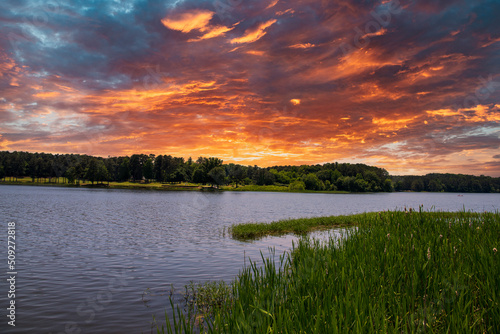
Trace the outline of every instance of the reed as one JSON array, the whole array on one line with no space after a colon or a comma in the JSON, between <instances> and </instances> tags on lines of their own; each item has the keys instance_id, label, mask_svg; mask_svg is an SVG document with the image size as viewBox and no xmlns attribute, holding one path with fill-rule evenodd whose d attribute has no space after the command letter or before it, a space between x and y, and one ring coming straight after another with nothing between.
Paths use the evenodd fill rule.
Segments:
<instances>
[{"instance_id":1,"label":"reed","mask_svg":"<svg viewBox=\"0 0 500 334\"><path fill-rule=\"evenodd\" d=\"M500 213L462 213L426 212L420 210L411 212L397 211L374 213L341 218L328 217L328 221L354 221L359 228L346 230L344 239L325 242L301 238L291 251L280 256L279 261L274 261L274 253L269 257L262 256L261 263L253 262L243 269L231 285L231 296L226 298L221 307L213 308L206 316L206 326L201 328L192 321L187 321L191 331L201 330L211 333L335 333L353 332L414 333L420 332L439 333L491 333L500 332L500 270L498 249L500 245Z\"/></svg>"}]
</instances>

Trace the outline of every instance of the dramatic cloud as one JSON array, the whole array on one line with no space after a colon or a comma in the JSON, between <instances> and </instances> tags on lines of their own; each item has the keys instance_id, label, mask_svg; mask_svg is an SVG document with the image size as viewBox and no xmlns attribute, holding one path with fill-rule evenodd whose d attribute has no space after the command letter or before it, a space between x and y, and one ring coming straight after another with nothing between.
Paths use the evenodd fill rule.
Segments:
<instances>
[{"instance_id":1,"label":"dramatic cloud","mask_svg":"<svg viewBox=\"0 0 500 334\"><path fill-rule=\"evenodd\" d=\"M466 0L435 1L259 0L248 2L237 0L203 1L195 0L74 2L21 0L0 3L0 150L21 150L58 153L82 153L106 156L139 153L169 154L186 157L217 156L228 162L266 166L277 164L311 164L329 162L360 162L380 166L395 174L419 174L431 172L455 172L500 176L500 26L496 23L500 14L500 3L495 0L478 1Z\"/></svg>"},{"instance_id":2,"label":"dramatic cloud","mask_svg":"<svg viewBox=\"0 0 500 334\"><path fill-rule=\"evenodd\" d=\"M263 37L266 33L265 30L272 25L278 20L274 19L273 19L266 22L264 22L251 29L248 29L242 37L235 38L231 40L231 43L235 44L248 43L252 43L258 40Z\"/></svg>"},{"instance_id":3,"label":"dramatic cloud","mask_svg":"<svg viewBox=\"0 0 500 334\"><path fill-rule=\"evenodd\" d=\"M198 30L203 31L207 30L208 24L214 14L213 12L205 10L194 10L178 14L171 14L167 17L163 18L161 21L167 28L180 31L186 33L188 33L193 30Z\"/></svg>"}]
</instances>

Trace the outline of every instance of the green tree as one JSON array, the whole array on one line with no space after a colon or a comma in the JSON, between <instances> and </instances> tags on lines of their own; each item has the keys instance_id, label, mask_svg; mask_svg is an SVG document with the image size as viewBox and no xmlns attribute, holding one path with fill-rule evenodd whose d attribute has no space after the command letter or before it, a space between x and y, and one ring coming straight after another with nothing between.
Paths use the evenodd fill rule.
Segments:
<instances>
[{"instance_id":1,"label":"green tree","mask_svg":"<svg viewBox=\"0 0 500 334\"><path fill-rule=\"evenodd\" d=\"M429 191L434 192L439 192L443 190L443 186L439 180L432 179L429 183L428 186Z\"/></svg>"},{"instance_id":2,"label":"green tree","mask_svg":"<svg viewBox=\"0 0 500 334\"><path fill-rule=\"evenodd\" d=\"M197 166L194 170L192 176L192 182L196 183L205 184L207 181L207 174L203 167L201 166Z\"/></svg>"},{"instance_id":3,"label":"green tree","mask_svg":"<svg viewBox=\"0 0 500 334\"><path fill-rule=\"evenodd\" d=\"M337 180L341 177L344 176L336 169L332 172L331 176L331 180L332 184L336 184Z\"/></svg>"},{"instance_id":4,"label":"green tree","mask_svg":"<svg viewBox=\"0 0 500 334\"><path fill-rule=\"evenodd\" d=\"M423 191L424 190L424 186L423 182L420 178L418 179L413 181L411 185L411 190L417 192Z\"/></svg>"},{"instance_id":5,"label":"green tree","mask_svg":"<svg viewBox=\"0 0 500 334\"><path fill-rule=\"evenodd\" d=\"M155 158L154 163L154 178L155 178L157 182L164 182L163 175L162 171L163 157L162 155L159 155Z\"/></svg>"},{"instance_id":6,"label":"green tree","mask_svg":"<svg viewBox=\"0 0 500 334\"><path fill-rule=\"evenodd\" d=\"M124 158L126 159L123 159L119 167L118 172L118 181L127 181L130 179L131 175L129 166L129 162L130 162L128 157Z\"/></svg>"},{"instance_id":7,"label":"green tree","mask_svg":"<svg viewBox=\"0 0 500 334\"><path fill-rule=\"evenodd\" d=\"M288 185L289 191L304 191L305 189L305 184L304 182L299 180L296 180L292 182Z\"/></svg>"},{"instance_id":8,"label":"green tree","mask_svg":"<svg viewBox=\"0 0 500 334\"><path fill-rule=\"evenodd\" d=\"M393 185L391 180L389 179L385 179L384 183L383 184L383 191L386 192L392 192L393 190Z\"/></svg>"},{"instance_id":9,"label":"green tree","mask_svg":"<svg viewBox=\"0 0 500 334\"><path fill-rule=\"evenodd\" d=\"M99 160L97 162L97 169L96 176L96 180L102 182L107 180L109 184L109 174L104 162L105 161Z\"/></svg>"},{"instance_id":10,"label":"green tree","mask_svg":"<svg viewBox=\"0 0 500 334\"><path fill-rule=\"evenodd\" d=\"M203 166L206 171L210 171L214 168L217 167L221 167L223 163L223 160L213 157L206 158L202 157L201 157L197 159L198 164L199 164Z\"/></svg>"},{"instance_id":11,"label":"green tree","mask_svg":"<svg viewBox=\"0 0 500 334\"><path fill-rule=\"evenodd\" d=\"M146 180L146 182L150 182L148 181L154 178L154 169L153 160L150 158L148 158L145 162L143 166L143 173L144 177Z\"/></svg>"},{"instance_id":12,"label":"green tree","mask_svg":"<svg viewBox=\"0 0 500 334\"><path fill-rule=\"evenodd\" d=\"M363 179L367 181L370 185L371 191L379 191L381 183L382 183L380 178L375 171L371 170L366 170L368 171L364 171L363 175Z\"/></svg>"},{"instance_id":13,"label":"green tree","mask_svg":"<svg viewBox=\"0 0 500 334\"><path fill-rule=\"evenodd\" d=\"M328 180L329 181L331 181L332 175L332 171L328 169L325 169L318 172L317 175L320 180L324 182Z\"/></svg>"},{"instance_id":14,"label":"green tree","mask_svg":"<svg viewBox=\"0 0 500 334\"><path fill-rule=\"evenodd\" d=\"M32 179L33 184L34 183L37 176L37 160L35 156L33 155L30 159L27 166L28 171L29 175Z\"/></svg>"},{"instance_id":15,"label":"green tree","mask_svg":"<svg viewBox=\"0 0 500 334\"><path fill-rule=\"evenodd\" d=\"M293 173L282 170L280 171L274 168L269 171L270 172L274 175L275 179L276 182L282 184L290 184L292 178L291 175Z\"/></svg>"},{"instance_id":16,"label":"green tree","mask_svg":"<svg viewBox=\"0 0 500 334\"><path fill-rule=\"evenodd\" d=\"M16 179L24 175L26 166L26 163L23 156L18 152L14 152L14 156L12 162L12 174Z\"/></svg>"},{"instance_id":17,"label":"green tree","mask_svg":"<svg viewBox=\"0 0 500 334\"><path fill-rule=\"evenodd\" d=\"M229 164L227 167L228 167L228 175L231 180L231 181L235 183L235 184L237 188L238 184L242 183L244 178L246 177L246 173L242 165Z\"/></svg>"},{"instance_id":18,"label":"green tree","mask_svg":"<svg viewBox=\"0 0 500 334\"><path fill-rule=\"evenodd\" d=\"M275 181L275 177L272 173L267 170L262 168L258 168L254 173L253 178L253 182L258 185L273 185Z\"/></svg>"},{"instance_id":19,"label":"green tree","mask_svg":"<svg viewBox=\"0 0 500 334\"><path fill-rule=\"evenodd\" d=\"M184 168L185 167L179 166L170 176L171 181L174 182L183 182L187 180L187 174Z\"/></svg>"},{"instance_id":20,"label":"green tree","mask_svg":"<svg viewBox=\"0 0 500 334\"><path fill-rule=\"evenodd\" d=\"M208 174L208 176L212 185L217 185L217 187L226 183L226 173L224 168L220 166L212 168Z\"/></svg>"},{"instance_id":21,"label":"green tree","mask_svg":"<svg viewBox=\"0 0 500 334\"><path fill-rule=\"evenodd\" d=\"M89 180L93 185L95 180L96 182L98 178L98 168L97 159L93 158L90 161L90 162L85 174L85 179Z\"/></svg>"},{"instance_id":22,"label":"green tree","mask_svg":"<svg viewBox=\"0 0 500 334\"><path fill-rule=\"evenodd\" d=\"M69 183L73 184L75 181L77 177L77 173L75 168L73 167L71 167L67 169L65 173L65 177L68 179L68 183Z\"/></svg>"},{"instance_id":23,"label":"green tree","mask_svg":"<svg viewBox=\"0 0 500 334\"><path fill-rule=\"evenodd\" d=\"M303 181L307 190L322 190L324 189L324 185L322 181L317 177L317 175L313 173L310 173L302 177L302 181Z\"/></svg>"},{"instance_id":24,"label":"green tree","mask_svg":"<svg viewBox=\"0 0 500 334\"><path fill-rule=\"evenodd\" d=\"M356 178L354 182L354 187L351 188L351 191L358 192L365 192L370 191L370 185L367 181L362 178Z\"/></svg>"},{"instance_id":25,"label":"green tree","mask_svg":"<svg viewBox=\"0 0 500 334\"><path fill-rule=\"evenodd\" d=\"M145 159L148 156L135 154L131 156L130 161L130 167L131 175L134 181L138 181L142 180L143 176L143 166Z\"/></svg>"}]
</instances>

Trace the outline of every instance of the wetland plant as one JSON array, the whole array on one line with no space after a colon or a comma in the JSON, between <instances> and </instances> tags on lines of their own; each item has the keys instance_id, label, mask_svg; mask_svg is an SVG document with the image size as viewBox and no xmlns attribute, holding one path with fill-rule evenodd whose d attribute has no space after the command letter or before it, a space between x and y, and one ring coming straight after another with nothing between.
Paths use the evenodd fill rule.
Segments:
<instances>
[{"instance_id":1,"label":"wetland plant","mask_svg":"<svg viewBox=\"0 0 500 334\"><path fill-rule=\"evenodd\" d=\"M314 228L314 224L356 222L357 229L348 229L347 236L340 242L333 239L326 243L304 237L293 247L292 251L281 256L278 265L271 259L262 257L262 265L253 262L242 270L231 285L216 283L190 287L196 306L182 313L178 306L174 312L174 323L170 324L167 316L167 333L186 333L194 332L225 333L338 333L351 332L416 333L420 332L439 333L500 333L500 264L497 249L500 244L500 213L440 212L425 212L421 210L383 212L337 218L327 217L292 222L292 226L297 224ZM206 320L202 326L196 320L200 312ZM277 224L287 228L288 220ZM164 329L158 329L158 333L164 333ZM272 235L277 229L270 229Z\"/></svg>"}]
</instances>

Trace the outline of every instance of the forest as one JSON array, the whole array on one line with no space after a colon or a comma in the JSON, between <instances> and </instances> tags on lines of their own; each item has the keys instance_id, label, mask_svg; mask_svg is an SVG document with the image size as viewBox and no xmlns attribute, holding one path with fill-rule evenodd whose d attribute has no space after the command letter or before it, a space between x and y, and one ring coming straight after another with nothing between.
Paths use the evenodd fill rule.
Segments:
<instances>
[{"instance_id":1,"label":"forest","mask_svg":"<svg viewBox=\"0 0 500 334\"><path fill-rule=\"evenodd\" d=\"M247 166L230 163L225 165L221 159L214 157L200 157L195 160L168 155L136 154L129 156L101 158L87 155L16 152L0 151L0 180L12 182L20 178L30 177L33 182L60 182L78 185L83 183L100 184L112 182L163 183L179 183L186 182L198 184L207 184L217 187L225 185L256 185L260 186L271 185L287 186L290 191L337 191L360 192L422 191L442 192L500 192L500 178L455 174L430 174L423 176L392 176L384 169L363 164L335 163L295 166L275 166L269 167Z\"/></svg>"}]
</instances>

